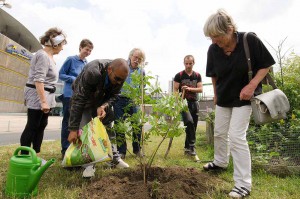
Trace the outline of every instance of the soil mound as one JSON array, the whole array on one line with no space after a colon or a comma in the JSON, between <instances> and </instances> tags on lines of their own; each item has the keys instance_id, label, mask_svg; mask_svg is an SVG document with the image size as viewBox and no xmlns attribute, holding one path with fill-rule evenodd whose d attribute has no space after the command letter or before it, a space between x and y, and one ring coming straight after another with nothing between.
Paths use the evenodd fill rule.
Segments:
<instances>
[{"instance_id":1,"label":"soil mound","mask_svg":"<svg viewBox=\"0 0 300 199\"><path fill-rule=\"evenodd\" d=\"M171 198L191 199L200 198L205 194L212 191L216 183L220 183L223 181L216 177L200 171L194 168L190 168L172 167L168 168L152 167L149 172L147 184L144 184L143 179L143 173L139 170L127 169L121 170L108 176L103 177L94 181L86 188L82 194L82 198L92 198L115 199L132 199Z\"/></svg>"}]
</instances>

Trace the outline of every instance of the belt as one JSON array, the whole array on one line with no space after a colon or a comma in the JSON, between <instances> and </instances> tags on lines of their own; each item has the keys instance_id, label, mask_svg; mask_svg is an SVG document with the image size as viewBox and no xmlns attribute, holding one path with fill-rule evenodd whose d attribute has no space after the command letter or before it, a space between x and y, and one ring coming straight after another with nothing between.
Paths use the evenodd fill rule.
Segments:
<instances>
[{"instance_id":1,"label":"belt","mask_svg":"<svg viewBox=\"0 0 300 199\"><path fill-rule=\"evenodd\" d=\"M44 90L49 91L47 92L54 93L56 91L56 87L54 85L53 88L44 87ZM31 84L26 83L26 87L32 88L36 89L36 86Z\"/></svg>"}]
</instances>

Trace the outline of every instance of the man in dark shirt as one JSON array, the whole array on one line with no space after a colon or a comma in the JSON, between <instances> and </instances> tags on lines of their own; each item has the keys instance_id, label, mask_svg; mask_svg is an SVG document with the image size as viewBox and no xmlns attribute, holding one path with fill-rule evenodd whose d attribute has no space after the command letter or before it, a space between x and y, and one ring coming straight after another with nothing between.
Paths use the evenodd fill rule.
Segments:
<instances>
[{"instance_id":1,"label":"man in dark shirt","mask_svg":"<svg viewBox=\"0 0 300 199\"><path fill-rule=\"evenodd\" d=\"M198 120L199 105L197 99L197 94L202 92L202 88L201 75L193 70L193 66L195 63L194 57L191 55L187 55L184 59L185 70L181 71L182 72L177 73L174 79L174 92L182 92L184 98L187 100L188 104L189 111L185 112L182 112L182 116L185 127L186 125L185 154L190 155L194 158L195 161L199 161L198 157L195 150L196 132Z\"/></svg>"},{"instance_id":2,"label":"man in dark shirt","mask_svg":"<svg viewBox=\"0 0 300 199\"><path fill-rule=\"evenodd\" d=\"M78 138L78 130L91 121L92 118L98 116L99 118L107 128L108 134L111 140L115 139L115 133L110 130L114 117L112 106L117 97L120 92L120 90L129 73L129 68L126 60L122 59L109 60L104 59L100 60L95 60L88 63L84 69L76 79L72 86L73 90L73 94L71 101L69 127L70 133L68 139L69 142L75 142ZM112 144L113 156L112 166L119 168L130 167L119 156L116 146ZM94 176L95 169L93 165L87 167L83 173L83 177L90 177Z\"/></svg>"}]
</instances>

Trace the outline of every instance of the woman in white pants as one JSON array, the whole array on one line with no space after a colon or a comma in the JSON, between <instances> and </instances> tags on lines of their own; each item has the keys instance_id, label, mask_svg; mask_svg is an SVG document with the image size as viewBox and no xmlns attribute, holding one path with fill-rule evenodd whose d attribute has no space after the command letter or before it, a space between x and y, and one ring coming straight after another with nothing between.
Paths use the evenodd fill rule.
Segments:
<instances>
[{"instance_id":1,"label":"woman in white pants","mask_svg":"<svg viewBox=\"0 0 300 199\"><path fill-rule=\"evenodd\" d=\"M252 187L251 176L251 158L248 143L246 139L246 132L248 128L252 110L250 104L250 100L252 96L260 93L262 89L261 82L268 72L270 68L275 62L271 55L262 42L255 34L251 33L247 34L247 39L249 46L253 75L253 79L249 82L247 60L245 54L243 42L243 38L244 32L238 32L235 24L232 18L223 10L218 10L216 13L211 15L207 20L204 26L204 35L213 41L208 50L207 57L206 76L211 77L214 90L214 102L216 105L215 115L214 144L214 158L213 162L208 163L202 167L207 171L224 169L228 166L230 153L232 155L234 168L234 188L230 191L229 196L235 198L241 198L249 195Z\"/></svg>"}]
</instances>

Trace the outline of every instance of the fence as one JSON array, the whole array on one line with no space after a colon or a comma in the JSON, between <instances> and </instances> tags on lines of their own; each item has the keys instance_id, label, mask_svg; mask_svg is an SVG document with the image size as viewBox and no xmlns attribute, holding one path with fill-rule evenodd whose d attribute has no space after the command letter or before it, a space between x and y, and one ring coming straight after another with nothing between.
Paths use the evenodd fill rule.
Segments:
<instances>
[{"instance_id":1,"label":"fence","mask_svg":"<svg viewBox=\"0 0 300 199\"><path fill-rule=\"evenodd\" d=\"M268 132L263 129L259 132L249 131L247 137L252 157L252 161L254 166L263 166L267 170L273 173L278 175L299 174L300 172L300 132L278 131Z\"/></svg>"}]
</instances>

